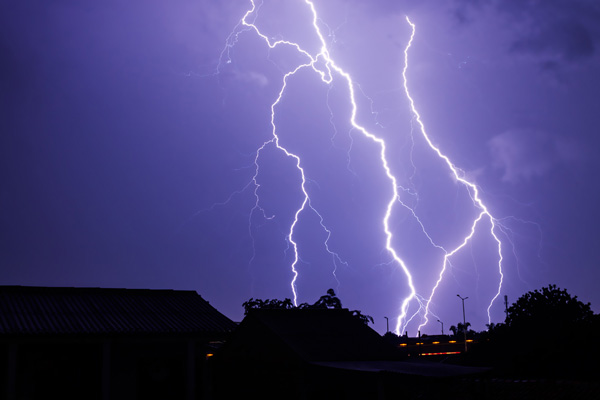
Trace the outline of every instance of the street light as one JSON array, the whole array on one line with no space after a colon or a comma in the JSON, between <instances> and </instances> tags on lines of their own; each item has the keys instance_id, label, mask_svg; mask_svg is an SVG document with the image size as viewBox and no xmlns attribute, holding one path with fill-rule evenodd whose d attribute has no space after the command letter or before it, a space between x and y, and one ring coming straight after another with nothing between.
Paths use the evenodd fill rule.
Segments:
<instances>
[{"instance_id":1,"label":"street light","mask_svg":"<svg viewBox=\"0 0 600 400\"><path fill-rule=\"evenodd\" d=\"M465 308L464 301L469 298L467 297L464 298L457 294L457 298L458 296L460 298L462 302L463 320L463 328L464 336L465 352L467 352L467 348L466 333L467 329L466 324L465 312Z\"/></svg>"},{"instance_id":2,"label":"street light","mask_svg":"<svg viewBox=\"0 0 600 400\"><path fill-rule=\"evenodd\" d=\"M444 335L444 327L443 322L438 319L437 322L439 322L441 325L441 334Z\"/></svg>"},{"instance_id":3,"label":"street light","mask_svg":"<svg viewBox=\"0 0 600 400\"><path fill-rule=\"evenodd\" d=\"M389 331L389 321L388 317L384 316L384 317L386 320L386 333L390 332Z\"/></svg>"}]
</instances>

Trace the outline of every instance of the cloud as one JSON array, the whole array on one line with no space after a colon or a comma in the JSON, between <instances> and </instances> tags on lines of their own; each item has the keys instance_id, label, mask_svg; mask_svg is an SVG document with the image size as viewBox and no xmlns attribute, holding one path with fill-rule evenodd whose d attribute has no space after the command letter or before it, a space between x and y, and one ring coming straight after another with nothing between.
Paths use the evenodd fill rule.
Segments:
<instances>
[{"instance_id":1,"label":"cloud","mask_svg":"<svg viewBox=\"0 0 600 400\"><path fill-rule=\"evenodd\" d=\"M561 21L556 21L541 27L534 32L524 36L514 41L511 50L524 53L531 53L544 56L547 59L562 59L566 61L573 62L590 57L594 54L595 48L594 39L591 32L580 21L572 20L563 20Z\"/></svg>"},{"instance_id":2,"label":"cloud","mask_svg":"<svg viewBox=\"0 0 600 400\"><path fill-rule=\"evenodd\" d=\"M263 74L252 71L247 72L242 73L236 71L235 76L238 80L249 83L254 84L260 87L264 87L268 85L269 81L267 77Z\"/></svg>"},{"instance_id":3,"label":"cloud","mask_svg":"<svg viewBox=\"0 0 600 400\"><path fill-rule=\"evenodd\" d=\"M528 129L513 129L500 134L492 138L488 143L492 158L492 167L503 171L502 180L513 184L541 177L545 175L555 168L564 165L579 162L582 158L582 153L578 145L574 142L565 138L540 131Z\"/></svg>"},{"instance_id":4,"label":"cloud","mask_svg":"<svg viewBox=\"0 0 600 400\"><path fill-rule=\"evenodd\" d=\"M426 0L395 0L373 1L365 2L358 0L344 0L351 4L356 4L356 3L367 6L368 9L372 10L377 13L386 14L392 13L397 14L404 14L408 13L415 8L419 6L423 3L430 3Z\"/></svg>"},{"instance_id":5,"label":"cloud","mask_svg":"<svg viewBox=\"0 0 600 400\"><path fill-rule=\"evenodd\" d=\"M556 68L561 64L575 63L593 57L600 40L600 3L594 0L532 0L528 1L518 0L497 0L486 2L479 0L454 0L455 15L459 22L467 24L480 15L484 15L484 10L491 10L505 20L503 24L510 28L511 36L509 50L516 54L528 54L541 58L541 65L551 65Z\"/></svg>"},{"instance_id":6,"label":"cloud","mask_svg":"<svg viewBox=\"0 0 600 400\"><path fill-rule=\"evenodd\" d=\"M473 16L472 14L476 11L480 10L483 5L484 5L482 0L456 0L455 6L451 13L457 21L461 24L467 24L473 21Z\"/></svg>"}]
</instances>

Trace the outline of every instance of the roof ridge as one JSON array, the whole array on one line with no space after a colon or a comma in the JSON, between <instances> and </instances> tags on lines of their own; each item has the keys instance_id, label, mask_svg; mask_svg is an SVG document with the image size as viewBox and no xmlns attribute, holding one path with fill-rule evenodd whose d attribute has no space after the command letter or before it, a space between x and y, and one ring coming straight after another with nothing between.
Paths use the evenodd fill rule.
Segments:
<instances>
[{"instance_id":1,"label":"roof ridge","mask_svg":"<svg viewBox=\"0 0 600 400\"><path fill-rule=\"evenodd\" d=\"M196 290L188 289L161 289L139 288L124 288L116 287L118 288L90 286L35 286L13 285L0 285L0 292L5 291L19 291L23 292L28 291L52 292L63 291L81 292L86 291L93 291L100 292L104 291L109 292L119 292L119 291L131 293L137 292L138 293L149 293L188 294L193 293L199 295Z\"/></svg>"},{"instance_id":2,"label":"roof ridge","mask_svg":"<svg viewBox=\"0 0 600 400\"><path fill-rule=\"evenodd\" d=\"M236 324L213 307L195 291L188 290L184 291L169 289L133 289L74 287L0 286L0 334L78 334L123 333L137 332L142 333L189 333L228 332L235 328Z\"/></svg>"}]
</instances>

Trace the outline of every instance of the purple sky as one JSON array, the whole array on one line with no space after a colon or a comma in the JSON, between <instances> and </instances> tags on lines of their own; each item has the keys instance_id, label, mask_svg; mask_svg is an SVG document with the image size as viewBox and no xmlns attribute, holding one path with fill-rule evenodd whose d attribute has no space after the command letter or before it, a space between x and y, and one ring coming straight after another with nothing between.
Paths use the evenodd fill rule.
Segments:
<instances>
[{"instance_id":1,"label":"purple sky","mask_svg":"<svg viewBox=\"0 0 600 400\"><path fill-rule=\"evenodd\" d=\"M270 144L259 153L258 189L253 183L257 150L272 137L271 108L282 87L283 75L307 61L289 45L270 50L256 32L235 27L251 5L250 1L107 1L92 5L61 1L8 1L0 4L0 284L194 289L234 321L243 318L241 303L250 298L291 298L293 250L286 237L303 197L296 161ZM600 218L598 139L600 120L600 7L595 0L509 1L396 1L314 0L321 29L334 62L352 77L357 102L357 123L386 142L386 157L399 185L400 199L414 214L397 202L389 219L393 247L411 271L418 296L428 298L442 266L443 254L423 233L423 226L435 244L450 250L461 244L478 212L465 189L424 140L403 87L404 50L412 33L405 14L416 24L416 34L409 54L408 87L431 141L480 188L481 199L497 223L495 232L502 243L504 285L491 310L492 322L503 322L503 295L512 303L526 292L554 282L600 311L598 237L596 226ZM327 86L312 69L304 68L291 78L274 113L280 144L300 157L312 205L324 220L307 207L299 216L294 235L299 255L297 289L299 302L312 302L333 287L346 307L374 316L376 331L385 332L385 315L394 329L404 299L410 294L407 277L386 249L383 217L394 190L381 164L379 145L351 126L347 83L337 74ZM421 332L434 333L462 320L461 297L467 296L466 315L476 331L486 328L488 304L498 290L497 245L490 234L490 221L483 221L472 240L454 256L429 307L434 314ZM313 54L320 49L308 6L301 0L265 0L255 22L270 39L294 41ZM414 336L423 315L418 313L406 329ZM345 262L335 262L325 245L328 234L321 223L331 232L327 246ZM410 302L409 316L417 311L417 301ZM228 37L236 41L226 48Z\"/></svg>"}]
</instances>

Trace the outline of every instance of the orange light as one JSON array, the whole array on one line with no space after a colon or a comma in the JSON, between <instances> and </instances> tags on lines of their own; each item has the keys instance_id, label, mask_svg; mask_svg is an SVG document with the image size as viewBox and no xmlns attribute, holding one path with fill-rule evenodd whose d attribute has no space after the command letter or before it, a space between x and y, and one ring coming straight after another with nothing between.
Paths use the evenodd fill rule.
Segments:
<instances>
[{"instance_id":1,"label":"orange light","mask_svg":"<svg viewBox=\"0 0 600 400\"><path fill-rule=\"evenodd\" d=\"M408 346L407 345L406 343L402 343L400 344L399 345L399 346L404 347Z\"/></svg>"},{"instance_id":2,"label":"orange light","mask_svg":"<svg viewBox=\"0 0 600 400\"><path fill-rule=\"evenodd\" d=\"M432 344L440 344L440 342L439 341L436 341L432 342Z\"/></svg>"},{"instance_id":3,"label":"orange light","mask_svg":"<svg viewBox=\"0 0 600 400\"><path fill-rule=\"evenodd\" d=\"M467 339L466 342L469 343L473 342L473 340L471 339Z\"/></svg>"},{"instance_id":4,"label":"orange light","mask_svg":"<svg viewBox=\"0 0 600 400\"><path fill-rule=\"evenodd\" d=\"M450 344L453 344L457 342L454 340L449 341Z\"/></svg>"},{"instance_id":5,"label":"orange light","mask_svg":"<svg viewBox=\"0 0 600 400\"><path fill-rule=\"evenodd\" d=\"M207 353L206 355L206 359L207 359L214 356L215 355L211 353Z\"/></svg>"},{"instance_id":6,"label":"orange light","mask_svg":"<svg viewBox=\"0 0 600 400\"><path fill-rule=\"evenodd\" d=\"M458 352L446 352L428 353L421 353L420 355L424 356L439 355L445 355L456 354L460 354L460 352L456 351Z\"/></svg>"}]
</instances>

